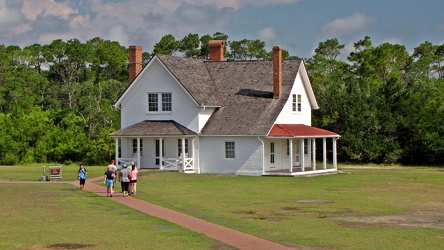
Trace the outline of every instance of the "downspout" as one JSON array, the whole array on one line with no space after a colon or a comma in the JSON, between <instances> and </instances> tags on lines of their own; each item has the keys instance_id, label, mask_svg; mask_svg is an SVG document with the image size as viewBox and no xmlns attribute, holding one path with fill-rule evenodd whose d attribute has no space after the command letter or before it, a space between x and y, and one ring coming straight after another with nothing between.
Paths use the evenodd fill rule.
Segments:
<instances>
[{"instance_id":1,"label":"downspout","mask_svg":"<svg viewBox=\"0 0 444 250\"><path fill-rule=\"evenodd\" d=\"M262 146L262 175L265 175L265 152L264 143L262 139L258 136L258 140L261 142Z\"/></svg>"},{"instance_id":2,"label":"downspout","mask_svg":"<svg viewBox=\"0 0 444 250\"><path fill-rule=\"evenodd\" d=\"M197 157L196 158L195 152L200 152L198 151L200 150L195 150L195 142L196 138L198 138L199 137L194 137L191 142L191 146L193 151L192 153L193 163L194 166L193 167L197 166L197 173L200 174L200 169L199 160L200 156L199 153L197 153Z\"/></svg>"}]
</instances>

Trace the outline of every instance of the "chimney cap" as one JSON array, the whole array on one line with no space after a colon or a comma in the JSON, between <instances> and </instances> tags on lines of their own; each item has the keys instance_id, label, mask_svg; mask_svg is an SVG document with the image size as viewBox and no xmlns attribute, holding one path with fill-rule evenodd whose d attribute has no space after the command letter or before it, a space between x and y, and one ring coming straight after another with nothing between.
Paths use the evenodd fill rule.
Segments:
<instances>
[{"instance_id":1,"label":"chimney cap","mask_svg":"<svg viewBox=\"0 0 444 250\"><path fill-rule=\"evenodd\" d=\"M225 45L225 41L223 40L211 40L210 42L209 40L208 46L211 47L216 47L223 46Z\"/></svg>"}]
</instances>

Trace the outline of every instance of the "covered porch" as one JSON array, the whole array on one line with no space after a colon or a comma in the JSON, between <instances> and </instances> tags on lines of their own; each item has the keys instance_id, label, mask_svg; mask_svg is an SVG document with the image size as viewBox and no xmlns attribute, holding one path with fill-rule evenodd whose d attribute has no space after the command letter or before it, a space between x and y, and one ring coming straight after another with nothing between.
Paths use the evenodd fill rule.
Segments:
<instances>
[{"instance_id":1,"label":"covered porch","mask_svg":"<svg viewBox=\"0 0 444 250\"><path fill-rule=\"evenodd\" d=\"M198 173L199 170L195 163L194 150L195 149L194 142L197 134L192 131L172 120L166 121L148 121L146 120L133 125L110 134L110 136L115 138L115 144L116 150L115 157L117 165L126 164L130 161L136 162L137 168L141 168L156 169L172 171L181 171L187 173Z\"/></svg>"},{"instance_id":2,"label":"covered porch","mask_svg":"<svg viewBox=\"0 0 444 250\"><path fill-rule=\"evenodd\" d=\"M264 160L263 175L274 176L303 176L333 174L337 172L337 141L340 136L333 132L301 124L275 124L271 130L268 136L264 141ZM322 159L320 162L316 157L317 155L316 148L322 148ZM322 147L317 147L317 141L322 140ZM330 155L330 161L328 161L328 152ZM331 144L327 145L328 140Z\"/></svg>"}]
</instances>

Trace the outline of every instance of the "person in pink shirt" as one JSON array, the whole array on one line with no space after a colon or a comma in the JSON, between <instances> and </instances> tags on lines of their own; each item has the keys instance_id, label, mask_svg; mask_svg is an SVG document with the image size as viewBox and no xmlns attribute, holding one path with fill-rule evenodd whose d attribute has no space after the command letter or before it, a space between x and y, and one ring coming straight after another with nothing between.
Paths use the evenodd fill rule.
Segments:
<instances>
[{"instance_id":1,"label":"person in pink shirt","mask_svg":"<svg viewBox=\"0 0 444 250\"><path fill-rule=\"evenodd\" d=\"M138 171L134 163L135 162L131 162L131 169L129 177L130 179L130 186L129 191L130 189L130 195L136 195L137 187Z\"/></svg>"}]
</instances>

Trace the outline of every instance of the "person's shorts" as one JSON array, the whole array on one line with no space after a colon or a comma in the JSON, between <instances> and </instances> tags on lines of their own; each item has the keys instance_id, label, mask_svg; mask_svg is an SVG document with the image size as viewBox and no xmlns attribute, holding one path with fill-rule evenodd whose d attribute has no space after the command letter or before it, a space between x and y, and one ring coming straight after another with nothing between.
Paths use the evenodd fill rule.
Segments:
<instances>
[{"instance_id":1,"label":"person's shorts","mask_svg":"<svg viewBox=\"0 0 444 250\"><path fill-rule=\"evenodd\" d=\"M129 182L121 182L122 192L124 191L128 191L129 186Z\"/></svg>"},{"instance_id":2,"label":"person's shorts","mask_svg":"<svg viewBox=\"0 0 444 250\"><path fill-rule=\"evenodd\" d=\"M85 185L86 179L79 179L80 183L80 185Z\"/></svg>"},{"instance_id":3,"label":"person's shorts","mask_svg":"<svg viewBox=\"0 0 444 250\"><path fill-rule=\"evenodd\" d=\"M130 180L130 183L137 183L137 180Z\"/></svg>"},{"instance_id":4,"label":"person's shorts","mask_svg":"<svg viewBox=\"0 0 444 250\"><path fill-rule=\"evenodd\" d=\"M114 180L110 179L106 179L106 186L111 187L113 186L114 182Z\"/></svg>"}]
</instances>

